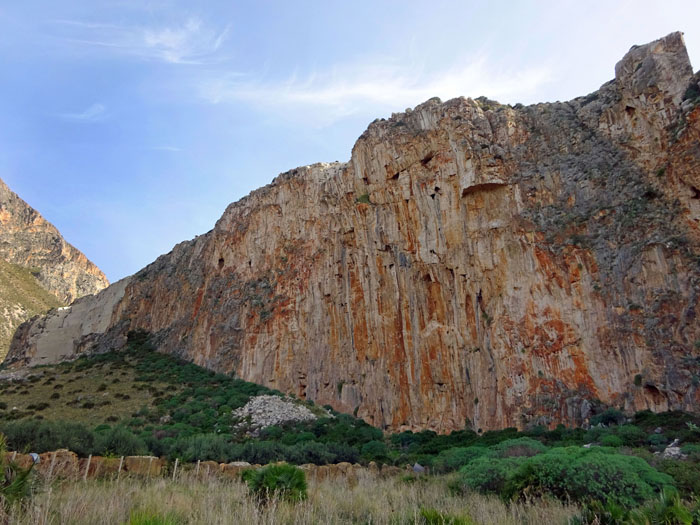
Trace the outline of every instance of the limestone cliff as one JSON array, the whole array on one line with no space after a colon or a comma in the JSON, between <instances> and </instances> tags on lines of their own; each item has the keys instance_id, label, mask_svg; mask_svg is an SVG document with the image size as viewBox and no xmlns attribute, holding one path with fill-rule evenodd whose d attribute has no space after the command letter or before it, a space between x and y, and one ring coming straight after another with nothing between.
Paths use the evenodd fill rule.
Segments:
<instances>
[{"instance_id":1,"label":"limestone cliff","mask_svg":"<svg viewBox=\"0 0 700 525\"><path fill-rule=\"evenodd\" d=\"M485 429L539 422L582 423L598 401L630 410L680 408L696 411L700 400L700 327L697 316L700 281L700 91L679 32L631 50L615 68L615 78L592 94L563 103L505 106L486 99L429 100L414 109L373 122L355 144L349 163L319 164L292 170L229 207L211 232L177 246L137 274L70 308L23 325L15 336L8 364L35 364L121 347L129 330L149 330L160 349L200 364L348 411L384 428L450 430L470 424Z\"/></svg>"},{"instance_id":2,"label":"limestone cliff","mask_svg":"<svg viewBox=\"0 0 700 525\"><path fill-rule=\"evenodd\" d=\"M109 284L103 273L79 251L64 240L57 229L7 187L0 179L0 357L4 357L15 328L22 322L39 313L44 313L50 308L69 303L83 295L95 293Z\"/></svg>"}]
</instances>

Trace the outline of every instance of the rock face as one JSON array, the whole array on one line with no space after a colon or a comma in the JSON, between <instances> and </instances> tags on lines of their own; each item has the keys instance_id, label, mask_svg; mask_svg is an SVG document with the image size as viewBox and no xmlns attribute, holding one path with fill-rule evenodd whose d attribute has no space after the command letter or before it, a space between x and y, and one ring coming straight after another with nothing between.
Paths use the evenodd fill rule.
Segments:
<instances>
[{"instance_id":1,"label":"rock face","mask_svg":"<svg viewBox=\"0 0 700 525\"><path fill-rule=\"evenodd\" d=\"M42 288L31 270L7 262L0 259L0 359L4 358L15 330L23 322L35 315L47 312L52 308L62 306L62 304L54 295Z\"/></svg>"},{"instance_id":2,"label":"rock face","mask_svg":"<svg viewBox=\"0 0 700 525\"><path fill-rule=\"evenodd\" d=\"M116 348L130 330L148 330L161 349L201 365L357 414L371 423L391 430L480 428L585 422L599 401L631 410L697 409L700 398L700 326L697 315L700 280L700 96L680 32L643 46L635 46L616 67L616 78L591 94L568 102L509 107L486 99L430 100L409 111L373 122L358 140L348 163L318 164L293 170L230 206L211 232L179 245L128 280L82 301L83 312L57 323L47 318L23 325L15 336L7 362L16 365L46 362L45 342L64 330L63 356ZM89 325L96 315L110 322Z\"/></svg>"},{"instance_id":3,"label":"rock face","mask_svg":"<svg viewBox=\"0 0 700 525\"><path fill-rule=\"evenodd\" d=\"M44 313L51 308L64 305L83 295L97 293L109 284L103 273L80 252L63 239L58 230L8 188L0 179L0 358L4 357L15 329L22 322L39 313Z\"/></svg>"},{"instance_id":4,"label":"rock face","mask_svg":"<svg viewBox=\"0 0 700 525\"><path fill-rule=\"evenodd\" d=\"M80 297L98 292L109 285L104 274L78 250L64 240L58 230L12 191L0 179L0 259L33 270L41 286L55 295L62 303L69 304Z\"/></svg>"}]
</instances>

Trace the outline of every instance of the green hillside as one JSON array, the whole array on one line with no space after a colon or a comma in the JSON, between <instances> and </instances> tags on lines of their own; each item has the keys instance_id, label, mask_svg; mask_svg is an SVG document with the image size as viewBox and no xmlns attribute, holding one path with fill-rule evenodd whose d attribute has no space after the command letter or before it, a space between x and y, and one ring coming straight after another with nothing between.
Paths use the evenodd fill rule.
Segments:
<instances>
[{"instance_id":1,"label":"green hillside","mask_svg":"<svg viewBox=\"0 0 700 525\"><path fill-rule=\"evenodd\" d=\"M268 388L211 371L154 351L146 333L131 333L126 349L58 365L30 368L23 380L0 380L0 429L11 450L43 452L65 447L81 455L129 455L150 454L184 461L211 460L218 462L241 461L262 464L279 461L322 464L345 462L368 464L372 461L402 467L419 463L437 474L449 474L451 490L464 494L476 491L512 500L539 494L587 505L601 501L631 509L654 500L666 487L676 488L685 499L700 491L700 417L682 412L653 413L646 411L627 416L613 408L598 407L589 428L535 427L523 432L513 428L480 433L467 429L440 436L433 431L407 432L389 435L352 416L317 407L312 402L296 400L317 415L317 420L269 426L253 437L232 413L256 395L283 395ZM681 442L682 457L665 457L662 453L675 438Z\"/></svg>"},{"instance_id":2,"label":"green hillside","mask_svg":"<svg viewBox=\"0 0 700 525\"><path fill-rule=\"evenodd\" d=\"M30 269L24 268L0 259L0 362L4 359L14 332L19 324L37 314L44 313L54 307L62 306L62 304L54 295L42 288Z\"/></svg>"}]
</instances>

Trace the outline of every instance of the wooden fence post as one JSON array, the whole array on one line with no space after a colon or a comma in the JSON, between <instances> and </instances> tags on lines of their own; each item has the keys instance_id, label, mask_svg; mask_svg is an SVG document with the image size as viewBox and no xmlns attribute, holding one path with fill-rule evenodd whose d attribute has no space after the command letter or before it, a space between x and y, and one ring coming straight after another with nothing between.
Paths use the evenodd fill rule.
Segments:
<instances>
[{"instance_id":1,"label":"wooden fence post","mask_svg":"<svg viewBox=\"0 0 700 525\"><path fill-rule=\"evenodd\" d=\"M56 452L54 452L52 456L52 458L50 466L49 473L47 477L50 481L52 476L55 462L56 458Z\"/></svg>"},{"instance_id":2,"label":"wooden fence post","mask_svg":"<svg viewBox=\"0 0 700 525\"><path fill-rule=\"evenodd\" d=\"M124 460L124 456L121 456L121 457L118 470L118 474L117 479L119 479L121 471L122 471L123 462Z\"/></svg>"},{"instance_id":3,"label":"wooden fence post","mask_svg":"<svg viewBox=\"0 0 700 525\"><path fill-rule=\"evenodd\" d=\"M86 481L88 474L91 462L92 456L92 454L89 454L89 456L86 465L85 471L83 477L83 481Z\"/></svg>"},{"instance_id":4,"label":"wooden fence post","mask_svg":"<svg viewBox=\"0 0 700 525\"><path fill-rule=\"evenodd\" d=\"M179 461L179 458L176 458L173 472L173 476L172 478L174 482L176 478L177 469Z\"/></svg>"}]
</instances>

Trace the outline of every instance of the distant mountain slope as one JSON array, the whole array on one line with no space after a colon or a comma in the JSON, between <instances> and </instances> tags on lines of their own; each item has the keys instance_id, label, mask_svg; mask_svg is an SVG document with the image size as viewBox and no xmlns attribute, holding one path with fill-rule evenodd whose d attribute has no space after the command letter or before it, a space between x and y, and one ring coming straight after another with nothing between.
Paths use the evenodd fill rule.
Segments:
<instances>
[{"instance_id":1,"label":"distant mountain slope","mask_svg":"<svg viewBox=\"0 0 700 525\"><path fill-rule=\"evenodd\" d=\"M4 357L15 330L22 322L35 315L46 312L51 308L63 305L56 297L41 286L31 270L0 260L0 317L2 321L0 325L0 358Z\"/></svg>"},{"instance_id":2,"label":"distant mountain slope","mask_svg":"<svg viewBox=\"0 0 700 525\"><path fill-rule=\"evenodd\" d=\"M95 293L109 285L108 280L97 266L92 263L77 249L65 241L57 229L12 191L0 179L0 360L6 353L13 333L17 326L34 315L45 312L54 307L70 303L82 296Z\"/></svg>"},{"instance_id":3,"label":"distant mountain slope","mask_svg":"<svg viewBox=\"0 0 700 525\"><path fill-rule=\"evenodd\" d=\"M82 296L95 293L110 285L102 271L77 249L65 241L58 230L12 191L0 179L0 259L28 268L37 270L37 278L42 287L54 294L61 302L70 303Z\"/></svg>"}]
</instances>

